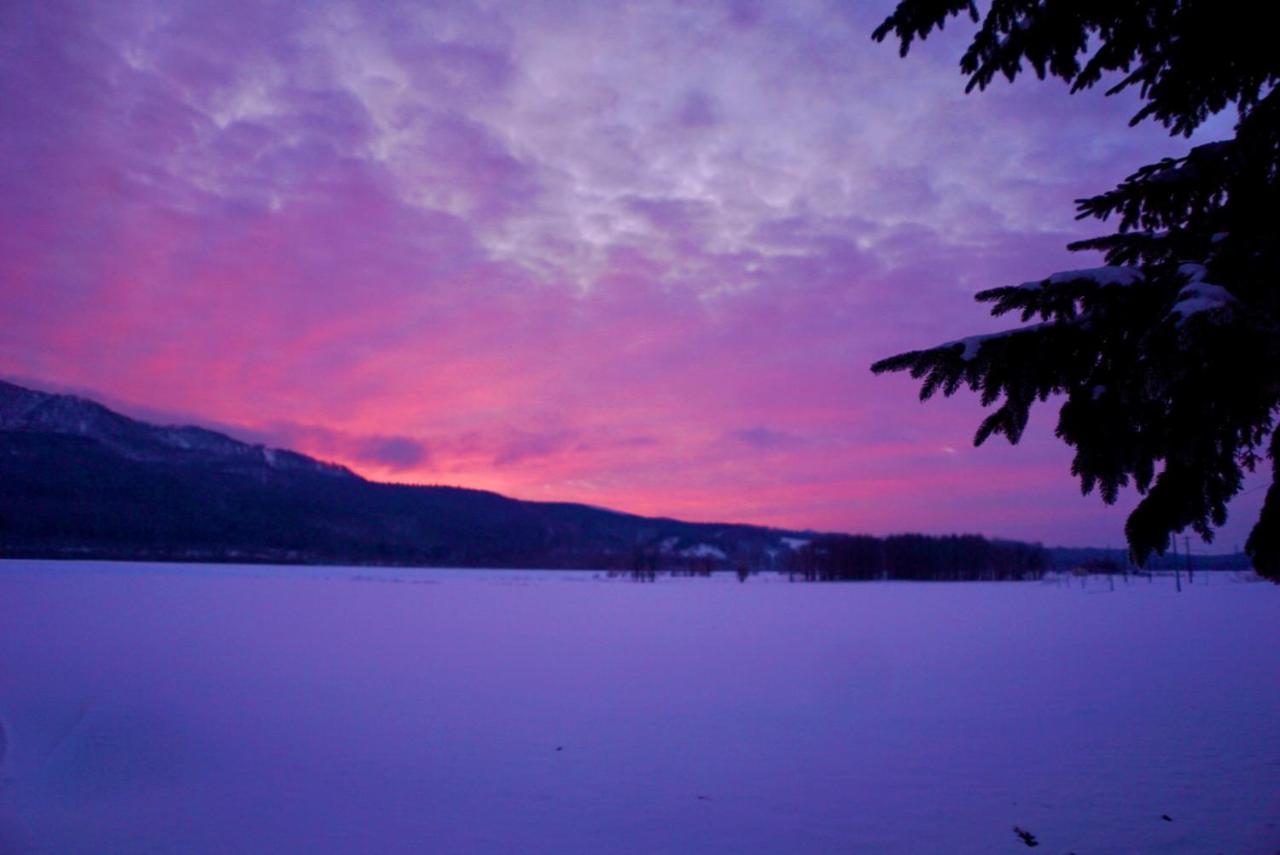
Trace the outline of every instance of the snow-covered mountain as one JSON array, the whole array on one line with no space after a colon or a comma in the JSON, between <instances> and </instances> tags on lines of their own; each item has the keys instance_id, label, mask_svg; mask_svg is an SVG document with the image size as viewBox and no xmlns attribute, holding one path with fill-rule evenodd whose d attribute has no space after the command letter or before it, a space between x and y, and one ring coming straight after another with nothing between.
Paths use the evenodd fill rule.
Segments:
<instances>
[{"instance_id":1,"label":"snow-covered mountain","mask_svg":"<svg viewBox=\"0 0 1280 855\"><path fill-rule=\"evenodd\" d=\"M338 477L355 478L354 473L342 466L317 460L296 452L241 442L223 434L194 426L158 426L131 419L90 400L71 395L51 394L0 381L0 430L20 432L75 436L93 440L128 460L155 462L192 462L217 463L229 467L321 472Z\"/></svg>"},{"instance_id":2,"label":"snow-covered mountain","mask_svg":"<svg viewBox=\"0 0 1280 855\"><path fill-rule=\"evenodd\" d=\"M602 567L771 566L788 532L746 525L703 524L648 518L570 503L526 502L483 491L452 487L372 483L345 468L290 451L251 444L199 427L154 425L132 419L78 396L45 393L0 381L0 555L372 563L468 566Z\"/></svg>"}]
</instances>

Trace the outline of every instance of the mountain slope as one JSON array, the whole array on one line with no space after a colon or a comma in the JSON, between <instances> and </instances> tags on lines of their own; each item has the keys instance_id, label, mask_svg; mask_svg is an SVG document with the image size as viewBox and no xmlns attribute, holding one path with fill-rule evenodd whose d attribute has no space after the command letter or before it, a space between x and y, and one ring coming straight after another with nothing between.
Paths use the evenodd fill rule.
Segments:
<instances>
[{"instance_id":1,"label":"mountain slope","mask_svg":"<svg viewBox=\"0 0 1280 855\"><path fill-rule=\"evenodd\" d=\"M477 490L383 484L367 481L349 470L289 451L247 444L202 428L148 425L75 396L51 395L0 381L0 555L461 565L586 567L699 566L718 560L765 567L796 533L749 526L702 524L640 517L576 504L524 502Z\"/></svg>"},{"instance_id":2,"label":"mountain slope","mask_svg":"<svg viewBox=\"0 0 1280 855\"><path fill-rule=\"evenodd\" d=\"M220 433L193 426L156 426L125 417L95 402L74 396L45 393L0 381L0 431L82 437L94 441L124 458L141 462L218 463L230 467L322 472L336 476L357 477L344 467L322 462L295 452L244 443Z\"/></svg>"}]
</instances>

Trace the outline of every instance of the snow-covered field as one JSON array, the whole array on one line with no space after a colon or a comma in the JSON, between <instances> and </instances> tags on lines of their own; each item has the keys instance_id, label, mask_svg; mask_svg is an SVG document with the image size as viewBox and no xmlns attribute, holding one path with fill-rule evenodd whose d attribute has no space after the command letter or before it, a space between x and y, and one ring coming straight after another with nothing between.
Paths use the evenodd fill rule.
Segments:
<instances>
[{"instance_id":1,"label":"snow-covered field","mask_svg":"<svg viewBox=\"0 0 1280 855\"><path fill-rule=\"evenodd\" d=\"M1179 595L1170 579L1109 584L794 584L725 578L636 584L587 574L4 562L0 569L0 853L200 853L1025 852L1013 826L1031 831L1047 853L1280 851L1280 587L1202 574Z\"/></svg>"}]
</instances>

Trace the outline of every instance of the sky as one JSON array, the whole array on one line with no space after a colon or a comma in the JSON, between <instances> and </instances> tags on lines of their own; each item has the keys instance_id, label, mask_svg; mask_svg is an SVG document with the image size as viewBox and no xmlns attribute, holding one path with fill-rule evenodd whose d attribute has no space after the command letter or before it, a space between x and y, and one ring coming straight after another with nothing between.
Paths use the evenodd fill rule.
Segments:
<instances>
[{"instance_id":1,"label":"sky","mask_svg":"<svg viewBox=\"0 0 1280 855\"><path fill-rule=\"evenodd\" d=\"M983 410L971 394L921 405L908 376L873 377L868 365L880 357L1006 326L972 301L973 292L1101 262L1063 246L1107 227L1075 221L1072 200L1107 189L1139 165L1188 147L1155 125L1126 126L1136 102L1028 79L966 96L958 65L964 26L917 46L907 59L869 35L894 4L832 0L666 2L186 2L21 0L0 4L0 377L46 390L82 393L141 419L199 424L342 463L372 479L479 487L526 499L578 501L648 514L850 532L975 532L1055 544L1119 546L1129 494L1114 508L1081 494L1069 471L1071 452L1052 437L1056 412L1042 407L1020 445L970 442ZM1236 504L1218 546L1241 544L1263 496L1256 479Z\"/></svg>"}]
</instances>

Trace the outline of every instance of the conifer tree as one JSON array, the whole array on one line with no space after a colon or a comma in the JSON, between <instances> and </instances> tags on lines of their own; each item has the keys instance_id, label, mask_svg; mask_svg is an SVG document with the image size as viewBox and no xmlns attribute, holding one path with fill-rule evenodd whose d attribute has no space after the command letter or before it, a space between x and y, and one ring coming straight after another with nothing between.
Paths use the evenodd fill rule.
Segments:
<instances>
[{"instance_id":1,"label":"conifer tree","mask_svg":"<svg viewBox=\"0 0 1280 855\"><path fill-rule=\"evenodd\" d=\"M1130 484L1143 496L1125 525L1129 547L1137 563L1165 550L1171 533L1190 528L1208 541L1225 521L1227 502L1241 490L1244 473L1265 464L1272 481L1246 548L1257 571L1280 583L1280 432L1274 430L1280 399L1280 55L1272 28L1263 23L1258 5L1231 0L992 0L980 9L973 0L903 0L872 35L879 42L892 34L902 53L956 16L967 16L978 28L959 64L971 90L984 88L1000 74L1012 82L1028 65L1039 78L1060 77L1075 93L1105 81L1108 95L1134 88L1142 103L1130 125L1150 118L1185 138L1217 112L1233 108L1238 118L1232 136L1141 167L1111 191L1077 201L1078 217L1112 222L1113 232L1069 245L1069 249L1102 251L1105 266L1053 274L1041 280L976 293L995 315L1016 314L1022 326L902 354L874 363L873 372L906 371L922 382L921 400L969 387L992 409L977 429L975 445L998 433L1016 444L1036 402L1062 401L1056 434L1074 449L1072 471L1086 494L1096 489L1109 504Z\"/></svg>"}]
</instances>

